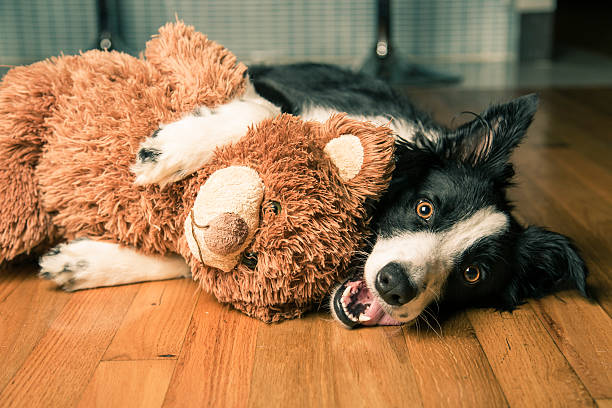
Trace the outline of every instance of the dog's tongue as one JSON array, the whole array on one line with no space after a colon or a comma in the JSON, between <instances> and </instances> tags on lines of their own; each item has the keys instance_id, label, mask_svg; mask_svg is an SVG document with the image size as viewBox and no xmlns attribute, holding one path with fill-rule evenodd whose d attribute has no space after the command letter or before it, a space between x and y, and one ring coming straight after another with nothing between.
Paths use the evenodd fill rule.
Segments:
<instances>
[{"instance_id":1,"label":"dog's tongue","mask_svg":"<svg viewBox=\"0 0 612 408\"><path fill-rule=\"evenodd\" d=\"M402 323L394 319L386 313L370 291L364 281L360 279L351 278L344 282L339 289L335 292L333 304L336 315L344 324L350 327L355 327L359 325L369 326L380 325L400 325Z\"/></svg>"}]
</instances>

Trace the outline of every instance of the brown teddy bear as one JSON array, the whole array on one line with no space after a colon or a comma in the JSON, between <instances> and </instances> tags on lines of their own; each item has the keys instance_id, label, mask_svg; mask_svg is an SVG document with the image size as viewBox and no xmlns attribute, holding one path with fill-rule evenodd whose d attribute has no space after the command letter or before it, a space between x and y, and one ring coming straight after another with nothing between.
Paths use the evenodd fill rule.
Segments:
<instances>
[{"instance_id":1,"label":"brown teddy bear","mask_svg":"<svg viewBox=\"0 0 612 408\"><path fill-rule=\"evenodd\" d=\"M179 21L161 28L158 36L149 41L141 59L114 52L89 51L77 56L64 56L9 70L0 88L0 264L23 254L35 253L60 243L41 259L41 274L69 290L191 275L222 302L226 302L249 315L270 322L298 316L322 299L332 285L347 275L352 256L360 247L367 232L368 204L379 197L388 184L392 167L393 140L389 129L338 115L324 123L306 122L286 114L255 124L241 139L217 148L204 167L162 188L157 185L137 186L131 169L141 144L160 124L176 120L200 106L214 107L241 96L246 90L246 69L230 52Z\"/></svg>"}]
</instances>

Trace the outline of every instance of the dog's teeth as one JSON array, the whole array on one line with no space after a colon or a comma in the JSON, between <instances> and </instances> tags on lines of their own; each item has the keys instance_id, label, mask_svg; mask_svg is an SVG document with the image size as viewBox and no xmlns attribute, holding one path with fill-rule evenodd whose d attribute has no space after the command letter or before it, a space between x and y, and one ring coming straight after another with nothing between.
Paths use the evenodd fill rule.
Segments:
<instances>
[{"instance_id":1,"label":"dog's teeth","mask_svg":"<svg viewBox=\"0 0 612 408\"><path fill-rule=\"evenodd\" d=\"M342 296L345 297L349 297L351 293L351 288L348 286L347 286L344 291Z\"/></svg>"},{"instance_id":2,"label":"dog's teeth","mask_svg":"<svg viewBox=\"0 0 612 408\"><path fill-rule=\"evenodd\" d=\"M350 298L343 295L342 297L341 295L341 303L344 309L345 308L347 307L349 302L350 302Z\"/></svg>"},{"instance_id":3,"label":"dog's teeth","mask_svg":"<svg viewBox=\"0 0 612 408\"><path fill-rule=\"evenodd\" d=\"M347 314L350 319L355 322L359 321L358 320L353 314L349 313Z\"/></svg>"},{"instance_id":4,"label":"dog's teeth","mask_svg":"<svg viewBox=\"0 0 612 408\"><path fill-rule=\"evenodd\" d=\"M364 314L361 314L359 317L359 321L362 322L366 322L371 320L371 317L368 316Z\"/></svg>"}]
</instances>

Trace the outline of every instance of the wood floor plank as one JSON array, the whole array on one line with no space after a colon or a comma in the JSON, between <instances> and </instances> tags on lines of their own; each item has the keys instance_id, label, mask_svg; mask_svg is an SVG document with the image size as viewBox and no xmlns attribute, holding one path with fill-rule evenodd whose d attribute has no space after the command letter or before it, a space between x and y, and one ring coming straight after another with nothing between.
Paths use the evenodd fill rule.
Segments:
<instances>
[{"instance_id":1,"label":"wood floor plank","mask_svg":"<svg viewBox=\"0 0 612 408\"><path fill-rule=\"evenodd\" d=\"M563 293L540 300L530 301L532 308L536 313L550 335L553 339L593 398L599 399L612 398L612 333L612 319L596 304L590 303L578 297L576 293L570 292Z\"/></svg>"},{"instance_id":2,"label":"wood floor plank","mask_svg":"<svg viewBox=\"0 0 612 408\"><path fill-rule=\"evenodd\" d=\"M564 95L578 104L584 105L589 111L596 110L602 113L612 115L612 105L610 102L612 99L612 89L608 88L590 88L586 89L582 88L571 88L567 89L556 89L554 93Z\"/></svg>"},{"instance_id":3,"label":"wood floor plank","mask_svg":"<svg viewBox=\"0 0 612 408\"><path fill-rule=\"evenodd\" d=\"M264 324L225 306L220 305L212 295L201 293L195 308L185 341L164 402L165 407L204 407L208 406L221 407L245 407L248 401L258 328Z\"/></svg>"},{"instance_id":4,"label":"wood floor plank","mask_svg":"<svg viewBox=\"0 0 612 408\"><path fill-rule=\"evenodd\" d=\"M429 328L419 330L415 327L403 327L409 354L419 387L424 407L504 407L508 404L470 323L465 313L458 313L440 326L431 323L436 331Z\"/></svg>"},{"instance_id":5,"label":"wood floor plank","mask_svg":"<svg viewBox=\"0 0 612 408\"><path fill-rule=\"evenodd\" d=\"M572 97L566 92L555 89L548 89L541 92L543 99L550 101L549 106L552 114L561 119L559 125L570 122L575 124L589 134L591 140L598 140L604 145L612 143L612 138L609 131L603 130L612 128L612 116L610 112L602 111L598 108L598 101L597 94L593 93L590 98L590 103L586 104L584 102ZM611 99L609 94L607 104L609 105ZM579 141L574 138L575 141Z\"/></svg>"},{"instance_id":6,"label":"wood floor plank","mask_svg":"<svg viewBox=\"0 0 612 408\"><path fill-rule=\"evenodd\" d=\"M423 406L414 370L408 352L402 329L398 327L381 327L347 330L332 321L329 336L330 359L333 375L329 380L334 382L334 404L339 407L396 407L408 405L415 407Z\"/></svg>"},{"instance_id":7,"label":"wood floor plank","mask_svg":"<svg viewBox=\"0 0 612 408\"><path fill-rule=\"evenodd\" d=\"M48 282L38 279L35 275L35 271L32 267L28 273L11 274L12 279L3 280L0 284L0 291L3 295L0 302L0 391L2 391L24 362L35 346L46 332L52 322L57 316L69 299L70 295L62 291L54 290Z\"/></svg>"},{"instance_id":8,"label":"wood floor plank","mask_svg":"<svg viewBox=\"0 0 612 408\"><path fill-rule=\"evenodd\" d=\"M569 173L589 191L595 192L597 197L600 197L612 206L612 167L612 159L609 167L603 167L591 161L589 158L568 149L545 149L540 152L541 160L548 161L564 169L564 172Z\"/></svg>"},{"instance_id":9,"label":"wood floor plank","mask_svg":"<svg viewBox=\"0 0 612 408\"><path fill-rule=\"evenodd\" d=\"M315 314L299 320L294 320L273 325L262 325L258 332L255 357L248 406L253 407L280 406L287 407L335 407L334 394L334 384L331 380L334 376L330 360L332 356L328 347L330 329L333 322L323 320L321 315ZM273 388L283 390L292 390L292 392L272 392Z\"/></svg>"},{"instance_id":10,"label":"wood floor plank","mask_svg":"<svg viewBox=\"0 0 612 408\"><path fill-rule=\"evenodd\" d=\"M15 289L25 280L35 274L34 268L29 268L25 271L21 269L0 270L0 305L8 296L12 294Z\"/></svg>"},{"instance_id":11,"label":"wood floor plank","mask_svg":"<svg viewBox=\"0 0 612 408\"><path fill-rule=\"evenodd\" d=\"M199 291L197 284L190 279L177 279L165 281L142 283L140 288L111 344L104 354L103 360L144 360L170 358L177 359L198 297Z\"/></svg>"},{"instance_id":12,"label":"wood floor plank","mask_svg":"<svg viewBox=\"0 0 612 408\"><path fill-rule=\"evenodd\" d=\"M176 363L176 360L142 360L138 361L104 361L100 362L77 407L84 408L94 407L98 408L133 407L151 408L161 407Z\"/></svg>"},{"instance_id":13,"label":"wood floor plank","mask_svg":"<svg viewBox=\"0 0 612 408\"><path fill-rule=\"evenodd\" d=\"M601 400L596 400L596 405L597 403L598 408L612 408L612 399L603 399Z\"/></svg>"},{"instance_id":14,"label":"wood floor plank","mask_svg":"<svg viewBox=\"0 0 612 408\"><path fill-rule=\"evenodd\" d=\"M54 406L71 406L77 403L105 350L109 344L138 289L137 284L119 287L97 289L73 293L62 310L12 379L0 395L0 406L20 406L25 407Z\"/></svg>"},{"instance_id":15,"label":"wood floor plank","mask_svg":"<svg viewBox=\"0 0 612 408\"><path fill-rule=\"evenodd\" d=\"M593 400L588 392L537 318L529 307L523 307L511 313L493 313L489 310L471 310L467 313L485 353L511 407L554 407L561 406L584 407L593 406Z\"/></svg>"}]
</instances>

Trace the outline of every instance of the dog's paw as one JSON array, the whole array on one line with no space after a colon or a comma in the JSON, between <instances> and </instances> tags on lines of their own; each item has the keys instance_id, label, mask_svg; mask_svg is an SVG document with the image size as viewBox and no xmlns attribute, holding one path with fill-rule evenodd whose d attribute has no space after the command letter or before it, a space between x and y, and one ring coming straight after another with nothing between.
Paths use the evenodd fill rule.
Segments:
<instances>
[{"instance_id":1,"label":"dog's paw","mask_svg":"<svg viewBox=\"0 0 612 408\"><path fill-rule=\"evenodd\" d=\"M135 175L135 185L159 184L163 186L180 180L202 167L212 156L213 151L216 145L210 142L211 136L215 131L216 121L212 120L213 110L201 107L193 114L199 116L189 116L159 128L141 143L132 171Z\"/></svg>"},{"instance_id":2,"label":"dog's paw","mask_svg":"<svg viewBox=\"0 0 612 408\"><path fill-rule=\"evenodd\" d=\"M41 278L53 281L62 289L69 292L102 286L105 286L104 277L100 272L99 268L94 263L93 254L87 249L93 241L85 240L77 240L67 244L61 244L53 248L43 256L41 257L39 262L41 269L38 276Z\"/></svg>"}]
</instances>

